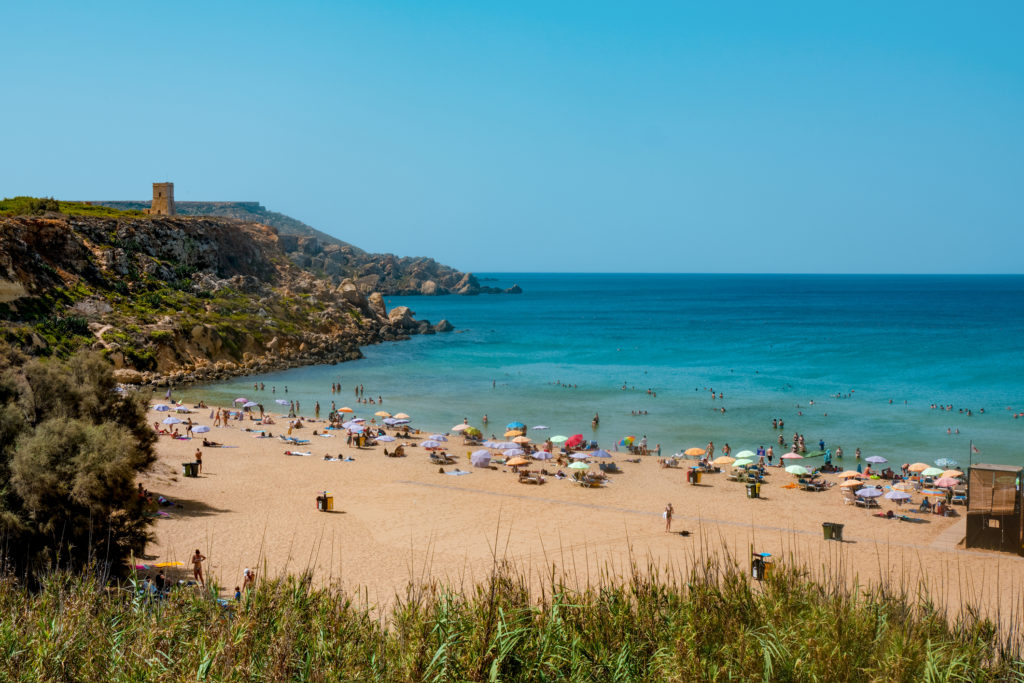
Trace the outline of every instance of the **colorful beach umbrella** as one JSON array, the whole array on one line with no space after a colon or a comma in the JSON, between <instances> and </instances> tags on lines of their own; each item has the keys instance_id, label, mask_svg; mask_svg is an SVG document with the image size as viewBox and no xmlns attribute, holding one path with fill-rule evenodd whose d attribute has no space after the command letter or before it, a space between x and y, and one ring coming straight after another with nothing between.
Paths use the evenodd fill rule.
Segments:
<instances>
[{"instance_id":1,"label":"colorful beach umbrella","mask_svg":"<svg viewBox=\"0 0 1024 683\"><path fill-rule=\"evenodd\" d=\"M758 457L756 453L752 451L748 450L743 450L738 453L734 456L738 459L750 458L751 459Z\"/></svg>"},{"instance_id":2,"label":"colorful beach umbrella","mask_svg":"<svg viewBox=\"0 0 1024 683\"><path fill-rule=\"evenodd\" d=\"M613 457L610 453L603 449L598 449L590 454L590 457L607 458Z\"/></svg>"},{"instance_id":3,"label":"colorful beach umbrella","mask_svg":"<svg viewBox=\"0 0 1024 683\"><path fill-rule=\"evenodd\" d=\"M962 471L954 469L949 469L942 472L941 477L950 477L957 478L962 477L964 473Z\"/></svg>"},{"instance_id":4,"label":"colorful beach umbrella","mask_svg":"<svg viewBox=\"0 0 1024 683\"><path fill-rule=\"evenodd\" d=\"M339 408L337 412L342 413L354 413L353 409L347 406L342 406L344 407Z\"/></svg>"},{"instance_id":5,"label":"colorful beach umbrella","mask_svg":"<svg viewBox=\"0 0 1024 683\"><path fill-rule=\"evenodd\" d=\"M529 464L531 462L527 459L522 457L514 457L510 459L504 464L511 466L517 466Z\"/></svg>"},{"instance_id":6,"label":"colorful beach umbrella","mask_svg":"<svg viewBox=\"0 0 1024 683\"><path fill-rule=\"evenodd\" d=\"M244 397L239 397L234 400L234 403L244 403L249 401L250 400Z\"/></svg>"},{"instance_id":7,"label":"colorful beach umbrella","mask_svg":"<svg viewBox=\"0 0 1024 683\"><path fill-rule=\"evenodd\" d=\"M470 428L469 424L459 424L451 427L450 431L457 432L461 432Z\"/></svg>"},{"instance_id":8,"label":"colorful beach umbrella","mask_svg":"<svg viewBox=\"0 0 1024 683\"><path fill-rule=\"evenodd\" d=\"M926 489L921 491L921 495L936 497L945 497L948 492L934 489Z\"/></svg>"},{"instance_id":9,"label":"colorful beach umbrella","mask_svg":"<svg viewBox=\"0 0 1024 683\"><path fill-rule=\"evenodd\" d=\"M507 424L506 427L507 430L521 430L525 428L525 423L514 421Z\"/></svg>"},{"instance_id":10,"label":"colorful beach umbrella","mask_svg":"<svg viewBox=\"0 0 1024 683\"><path fill-rule=\"evenodd\" d=\"M861 486L862 482L858 479L854 478L849 478L842 482L840 485L841 488L852 488Z\"/></svg>"},{"instance_id":11,"label":"colorful beach umbrella","mask_svg":"<svg viewBox=\"0 0 1024 683\"><path fill-rule=\"evenodd\" d=\"M620 445L631 446L635 442L636 438L635 436L627 436L620 440Z\"/></svg>"},{"instance_id":12,"label":"colorful beach umbrella","mask_svg":"<svg viewBox=\"0 0 1024 683\"><path fill-rule=\"evenodd\" d=\"M504 433L505 438L511 437L522 436L523 434L522 430L515 429L509 430Z\"/></svg>"},{"instance_id":13,"label":"colorful beach umbrella","mask_svg":"<svg viewBox=\"0 0 1024 683\"><path fill-rule=\"evenodd\" d=\"M374 413L375 416L380 417L391 417L391 414L386 411L381 410Z\"/></svg>"},{"instance_id":14,"label":"colorful beach umbrella","mask_svg":"<svg viewBox=\"0 0 1024 683\"><path fill-rule=\"evenodd\" d=\"M522 444L531 443L531 438L524 436L517 436L511 440L515 443Z\"/></svg>"},{"instance_id":15,"label":"colorful beach umbrella","mask_svg":"<svg viewBox=\"0 0 1024 683\"><path fill-rule=\"evenodd\" d=\"M482 432L477 428L473 427L470 427L463 431L464 436L478 437L482 436Z\"/></svg>"},{"instance_id":16,"label":"colorful beach umbrella","mask_svg":"<svg viewBox=\"0 0 1024 683\"><path fill-rule=\"evenodd\" d=\"M407 414L403 413L399 413L392 416L396 419L402 420L403 419L411 419L411 417Z\"/></svg>"},{"instance_id":17,"label":"colorful beach umbrella","mask_svg":"<svg viewBox=\"0 0 1024 683\"><path fill-rule=\"evenodd\" d=\"M571 448L576 446L580 444L585 440L582 434L575 434L566 442L566 446Z\"/></svg>"},{"instance_id":18,"label":"colorful beach umbrella","mask_svg":"<svg viewBox=\"0 0 1024 683\"><path fill-rule=\"evenodd\" d=\"M866 476L861 473L853 470L848 470L843 472L838 475L839 478L862 478Z\"/></svg>"}]
</instances>

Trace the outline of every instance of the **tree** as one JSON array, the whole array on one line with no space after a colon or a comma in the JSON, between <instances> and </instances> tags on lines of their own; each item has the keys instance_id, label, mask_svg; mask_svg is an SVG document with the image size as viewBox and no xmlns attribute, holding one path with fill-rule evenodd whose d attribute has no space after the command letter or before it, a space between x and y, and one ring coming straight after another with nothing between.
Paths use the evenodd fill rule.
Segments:
<instances>
[{"instance_id":1,"label":"tree","mask_svg":"<svg viewBox=\"0 0 1024 683\"><path fill-rule=\"evenodd\" d=\"M120 572L129 553L141 553L147 541L149 520L135 489L134 478L153 464L155 435L146 425L145 404L138 396L118 392L110 365L94 352L82 352L64 361L34 359L19 369L9 369L0 380L0 508L0 556L9 568L32 578L56 566L76 568L95 566L104 574Z\"/></svg>"}]
</instances>

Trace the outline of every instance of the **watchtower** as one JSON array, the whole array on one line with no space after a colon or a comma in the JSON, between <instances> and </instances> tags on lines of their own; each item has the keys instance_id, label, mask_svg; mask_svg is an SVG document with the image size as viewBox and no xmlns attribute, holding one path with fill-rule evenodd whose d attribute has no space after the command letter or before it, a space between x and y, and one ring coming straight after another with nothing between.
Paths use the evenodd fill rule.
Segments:
<instances>
[{"instance_id":1,"label":"watchtower","mask_svg":"<svg viewBox=\"0 0 1024 683\"><path fill-rule=\"evenodd\" d=\"M146 212L151 215L175 215L174 190L174 185L170 182L165 182L161 183L153 183L153 195L151 208Z\"/></svg>"}]
</instances>

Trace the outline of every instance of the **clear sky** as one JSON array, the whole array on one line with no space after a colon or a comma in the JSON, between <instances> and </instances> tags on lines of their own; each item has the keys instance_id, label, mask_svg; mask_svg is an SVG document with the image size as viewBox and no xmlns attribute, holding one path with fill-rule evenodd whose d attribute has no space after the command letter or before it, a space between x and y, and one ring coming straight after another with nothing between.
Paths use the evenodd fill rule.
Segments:
<instances>
[{"instance_id":1,"label":"clear sky","mask_svg":"<svg viewBox=\"0 0 1024 683\"><path fill-rule=\"evenodd\" d=\"M0 13L5 26L0 44L0 196L42 195L68 199L148 199L153 181L173 180L178 200L254 200L369 250L431 256L466 271L836 272L1024 272L1024 48L1024 4L1017 2L577 2L306 2L7 2Z\"/></svg>"}]
</instances>

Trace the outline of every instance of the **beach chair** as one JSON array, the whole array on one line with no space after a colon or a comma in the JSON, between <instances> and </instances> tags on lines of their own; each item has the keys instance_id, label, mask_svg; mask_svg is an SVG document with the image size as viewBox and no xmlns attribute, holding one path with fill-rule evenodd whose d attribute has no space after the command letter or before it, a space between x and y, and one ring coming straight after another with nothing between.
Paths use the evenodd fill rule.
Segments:
<instances>
[{"instance_id":1,"label":"beach chair","mask_svg":"<svg viewBox=\"0 0 1024 683\"><path fill-rule=\"evenodd\" d=\"M599 467L600 471L608 473L619 473L623 471L618 468L617 464L613 462L609 463L599 463Z\"/></svg>"},{"instance_id":2,"label":"beach chair","mask_svg":"<svg viewBox=\"0 0 1024 683\"><path fill-rule=\"evenodd\" d=\"M878 502L875 498L868 498L863 500L865 504L864 507L869 509L876 508L876 509L881 507Z\"/></svg>"},{"instance_id":3,"label":"beach chair","mask_svg":"<svg viewBox=\"0 0 1024 683\"><path fill-rule=\"evenodd\" d=\"M967 498L966 489L960 488L954 488L953 495L951 502L953 504L967 505Z\"/></svg>"},{"instance_id":4,"label":"beach chair","mask_svg":"<svg viewBox=\"0 0 1024 683\"><path fill-rule=\"evenodd\" d=\"M854 492L849 489L842 489L842 496L844 504L857 504L858 500Z\"/></svg>"}]
</instances>

